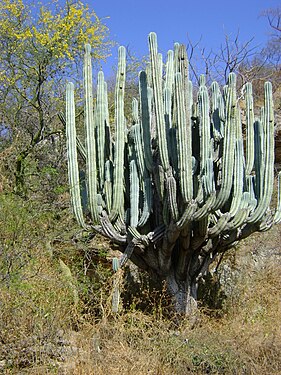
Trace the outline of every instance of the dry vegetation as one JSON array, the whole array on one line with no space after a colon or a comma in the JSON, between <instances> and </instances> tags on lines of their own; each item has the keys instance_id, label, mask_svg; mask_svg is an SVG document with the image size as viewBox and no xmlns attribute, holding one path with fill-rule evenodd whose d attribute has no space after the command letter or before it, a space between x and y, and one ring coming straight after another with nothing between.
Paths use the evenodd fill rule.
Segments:
<instances>
[{"instance_id":1,"label":"dry vegetation","mask_svg":"<svg viewBox=\"0 0 281 375\"><path fill-rule=\"evenodd\" d=\"M165 294L149 293L144 282L138 296L125 305L120 314L113 316L110 309L113 277L110 263L105 254L109 245L99 239L91 242L90 247L81 240L77 242L74 235L76 230L67 210L59 216L50 211L10 195L2 195L0 217L1 249L0 284L0 374L135 374L281 374L280 353L281 349L280 260L280 228L276 227L266 233L253 235L229 253L213 276L205 282L214 286L205 304L201 304L196 323L191 325L189 320L180 321L169 314ZM233 289L218 289L215 281L223 276L225 270L231 270L229 280Z\"/></svg>"}]
</instances>

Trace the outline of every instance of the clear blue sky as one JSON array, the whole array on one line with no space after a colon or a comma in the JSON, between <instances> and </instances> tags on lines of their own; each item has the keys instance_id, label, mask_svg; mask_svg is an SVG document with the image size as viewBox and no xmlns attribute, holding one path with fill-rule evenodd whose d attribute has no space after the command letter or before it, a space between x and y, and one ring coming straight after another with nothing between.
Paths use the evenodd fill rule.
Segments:
<instances>
[{"instance_id":1,"label":"clear blue sky","mask_svg":"<svg viewBox=\"0 0 281 375\"><path fill-rule=\"evenodd\" d=\"M260 16L261 12L269 8L277 8L280 4L280 0L236 0L232 1L222 0L201 1L197 0L118 0L97 0L88 2L99 18L103 19L110 31L110 37L119 44L127 46L139 57L148 54L147 38L149 31L155 31L158 36L159 51L165 54L167 50L173 48L173 42L188 43L187 34L194 43L201 39L201 45L211 49L217 49L224 40L224 34L235 36L240 29L240 41L245 42L254 36L254 45L264 44L270 32L270 28L266 19ZM117 62L117 47L112 50L112 55L102 67L107 75L112 65Z\"/></svg>"}]
</instances>

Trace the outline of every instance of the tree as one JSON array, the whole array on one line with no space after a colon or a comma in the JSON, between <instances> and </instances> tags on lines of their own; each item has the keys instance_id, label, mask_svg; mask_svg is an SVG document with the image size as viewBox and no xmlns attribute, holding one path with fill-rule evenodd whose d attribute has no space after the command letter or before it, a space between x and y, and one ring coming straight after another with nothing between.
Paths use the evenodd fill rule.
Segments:
<instances>
[{"instance_id":1,"label":"tree","mask_svg":"<svg viewBox=\"0 0 281 375\"><path fill-rule=\"evenodd\" d=\"M131 124L126 124L124 113L124 102L126 67L126 52L124 47L120 47L115 92L115 142L110 135L106 86L102 71L98 76L96 105L93 113L93 100L90 45L85 46L84 84L85 98L84 118L86 131L85 144L77 138L75 122L74 84L68 82L66 94L66 116L69 177L73 211L79 224L90 233L99 232L119 245L123 253L116 268L124 265L129 258L139 267L148 271L152 279L165 283L178 313L190 314L196 306L198 280L208 271L209 265L221 254L238 241L256 231L268 230L273 224L281 221L281 189L276 211L269 208L273 189L274 177L274 130L272 84L265 82L264 106L260 120L255 118L251 83L246 84L246 116L247 130L246 155L244 155L241 114L236 92L236 76L232 71L222 92L217 82L213 82L209 92L206 83L205 76L201 76L198 95L194 96L188 72L188 63L185 46L177 44L168 52L164 79L162 57L157 50L157 40L154 32L149 36L150 54L150 64L139 76L139 100L133 99ZM82 189L79 165L86 177L87 189ZM77 148L80 155L82 164L78 163Z\"/></svg>"},{"instance_id":2,"label":"tree","mask_svg":"<svg viewBox=\"0 0 281 375\"><path fill-rule=\"evenodd\" d=\"M224 35L224 40L221 44L218 50L208 49L200 46L201 42L194 43L189 39L187 50L189 57L189 64L192 75L197 83L199 84L200 75L200 71L205 74L207 82L217 81L221 84L224 84L227 80L228 76L231 72L238 73L240 66L249 64L260 52L258 46L254 44L254 37L251 38L245 42L241 42L239 30L234 36L227 34ZM242 86L247 80L251 80L252 77L245 77L238 75L239 82L236 83Z\"/></svg>"},{"instance_id":3,"label":"tree","mask_svg":"<svg viewBox=\"0 0 281 375\"><path fill-rule=\"evenodd\" d=\"M54 0L44 5L36 4L30 5L22 0L2 0L0 7L0 46L1 50L0 63L0 105L2 126L6 131L14 145L14 169L16 191L21 194L26 194L25 178L27 158L37 149L39 145L50 140L54 143L55 135L60 133L61 125L57 118L57 114L61 108L60 91L61 83L69 74L74 75L81 58L81 53L84 43L91 43L93 47L93 58L97 60L106 58L110 44L107 38L108 29L88 6L79 1L60 3Z\"/></svg>"},{"instance_id":4,"label":"tree","mask_svg":"<svg viewBox=\"0 0 281 375\"><path fill-rule=\"evenodd\" d=\"M271 79L274 85L275 91L275 101L277 104L276 109L280 111L277 112L278 119L280 120L281 98L281 7L268 9L263 12L263 16L267 17L272 32L271 33L267 44L262 53L265 57L268 63L268 64L271 74L270 80ZM280 127L278 130L280 131Z\"/></svg>"},{"instance_id":5,"label":"tree","mask_svg":"<svg viewBox=\"0 0 281 375\"><path fill-rule=\"evenodd\" d=\"M281 46L280 48L281 40L281 8L273 8L265 10L262 14L262 15L268 19L268 22L272 30L269 40L266 47L264 51L264 53L269 59L270 60L274 62L274 65L280 65L281 51Z\"/></svg>"}]
</instances>

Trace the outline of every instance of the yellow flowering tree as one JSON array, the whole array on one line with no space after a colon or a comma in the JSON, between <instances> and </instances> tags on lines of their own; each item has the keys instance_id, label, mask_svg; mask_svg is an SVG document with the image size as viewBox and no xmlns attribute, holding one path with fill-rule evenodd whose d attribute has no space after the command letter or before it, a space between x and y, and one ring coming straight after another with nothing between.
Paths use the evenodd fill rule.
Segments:
<instances>
[{"instance_id":1,"label":"yellow flowering tree","mask_svg":"<svg viewBox=\"0 0 281 375\"><path fill-rule=\"evenodd\" d=\"M29 1L19 0L2 0L0 4L0 103L2 134L10 132L13 143L20 139L17 145L17 151L15 163L15 185L18 192L24 192L25 161L39 144L57 131L55 123L56 114L60 107L59 93L60 83L64 77L76 73L84 43L92 44L93 57L98 60L107 58L111 43L108 39L108 29L88 6L80 1L62 3L55 0L30 5Z\"/></svg>"}]
</instances>

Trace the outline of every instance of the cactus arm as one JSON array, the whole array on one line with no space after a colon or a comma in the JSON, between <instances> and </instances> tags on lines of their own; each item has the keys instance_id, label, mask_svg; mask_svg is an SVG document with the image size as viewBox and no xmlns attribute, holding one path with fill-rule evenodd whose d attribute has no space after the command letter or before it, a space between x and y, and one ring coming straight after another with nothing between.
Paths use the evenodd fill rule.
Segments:
<instances>
[{"instance_id":1,"label":"cactus arm","mask_svg":"<svg viewBox=\"0 0 281 375\"><path fill-rule=\"evenodd\" d=\"M191 106L193 94L192 93L192 86L190 91L190 88L188 60L187 54L185 46L182 43L179 47L178 55L179 61L179 72L181 73L182 81L182 89L183 99L185 110L186 124L188 135L187 137L188 145L191 149Z\"/></svg>"},{"instance_id":2,"label":"cactus arm","mask_svg":"<svg viewBox=\"0 0 281 375\"><path fill-rule=\"evenodd\" d=\"M152 78L154 98L155 108L157 136L158 136L159 152L161 164L165 172L169 170L170 166L169 162L167 142L166 133L166 128L164 116L163 100L162 87L162 72L159 71L159 60L157 50L157 39L156 34L152 32L149 35L149 41L151 62Z\"/></svg>"},{"instance_id":3,"label":"cactus arm","mask_svg":"<svg viewBox=\"0 0 281 375\"><path fill-rule=\"evenodd\" d=\"M209 197L214 191L215 193L214 173L213 166L213 160L212 158L208 158L206 161L206 166L205 173L202 178L202 184L204 188L205 196Z\"/></svg>"},{"instance_id":4,"label":"cactus arm","mask_svg":"<svg viewBox=\"0 0 281 375\"><path fill-rule=\"evenodd\" d=\"M255 184L256 176L250 175L248 176L246 176L246 180L247 192L249 192L250 196L249 202L250 212L251 213L254 211L257 205L257 201L254 188Z\"/></svg>"},{"instance_id":5,"label":"cactus arm","mask_svg":"<svg viewBox=\"0 0 281 375\"><path fill-rule=\"evenodd\" d=\"M76 136L76 141L77 149L79 154L83 160L85 163L86 161L86 151L84 146L80 140L78 136ZM66 127L66 119L63 113L59 113L58 116L64 127ZM74 121L75 123L75 118Z\"/></svg>"},{"instance_id":6,"label":"cactus arm","mask_svg":"<svg viewBox=\"0 0 281 375\"><path fill-rule=\"evenodd\" d=\"M226 229L228 231L235 230L243 225L247 219L247 218L249 214L249 208L240 208L236 215L235 216L232 221L227 224Z\"/></svg>"},{"instance_id":7,"label":"cactus arm","mask_svg":"<svg viewBox=\"0 0 281 375\"><path fill-rule=\"evenodd\" d=\"M131 241L127 246L124 252L121 256L119 263L119 267L123 267L131 257L133 253L135 246L135 245L134 241Z\"/></svg>"},{"instance_id":8,"label":"cactus arm","mask_svg":"<svg viewBox=\"0 0 281 375\"><path fill-rule=\"evenodd\" d=\"M188 205L181 217L176 223L177 227L180 229L184 228L192 219L197 207L197 202L194 200L192 200Z\"/></svg>"},{"instance_id":9,"label":"cactus arm","mask_svg":"<svg viewBox=\"0 0 281 375\"><path fill-rule=\"evenodd\" d=\"M265 169L265 157L264 150L265 152L264 137L264 130L261 121L258 119L256 119L254 125L254 155L255 155L254 159L255 171L256 172L255 177L255 189L258 202L261 199L263 192L264 177Z\"/></svg>"},{"instance_id":10,"label":"cactus arm","mask_svg":"<svg viewBox=\"0 0 281 375\"><path fill-rule=\"evenodd\" d=\"M127 230L126 225L124 221L125 217L125 213L123 213L123 215L118 216L117 220L114 223L114 227L117 232L121 234L121 233L124 234L122 233L127 233Z\"/></svg>"},{"instance_id":11,"label":"cactus arm","mask_svg":"<svg viewBox=\"0 0 281 375\"><path fill-rule=\"evenodd\" d=\"M246 166L245 171L246 175L250 174L253 168L254 164L254 147L253 149L254 143L254 111L253 102L252 87L251 83L246 83L245 87L246 105Z\"/></svg>"},{"instance_id":12,"label":"cactus arm","mask_svg":"<svg viewBox=\"0 0 281 375\"><path fill-rule=\"evenodd\" d=\"M179 54L180 44L176 42L175 44L174 42L174 73L176 73L180 71L179 64Z\"/></svg>"},{"instance_id":13,"label":"cactus arm","mask_svg":"<svg viewBox=\"0 0 281 375\"><path fill-rule=\"evenodd\" d=\"M199 86L201 87L205 87L206 85L206 78L204 74L201 74L199 78Z\"/></svg>"},{"instance_id":14,"label":"cactus arm","mask_svg":"<svg viewBox=\"0 0 281 375\"><path fill-rule=\"evenodd\" d=\"M104 79L104 75L102 71L99 71L98 75L97 92L96 118L97 128L97 153L98 175L99 176L98 181L100 186L100 190L104 189L103 188L104 182L104 175L105 153L105 119L106 121L105 106Z\"/></svg>"},{"instance_id":15,"label":"cactus arm","mask_svg":"<svg viewBox=\"0 0 281 375\"><path fill-rule=\"evenodd\" d=\"M206 86L200 86L198 101L199 103L199 114L200 134L199 132L200 140L200 173L201 177L206 173L207 161L210 157L211 150L210 149L210 141L211 137L210 133L209 102L208 92Z\"/></svg>"},{"instance_id":16,"label":"cactus arm","mask_svg":"<svg viewBox=\"0 0 281 375\"><path fill-rule=\"evenodd\" d=\"M142 145L145 143L143 140L141 129L139 122L138 109L138 101L134 97L132 104L132 108L133 122L136 124L131 127L133 136L134 146L136 154L140 180L140 183L142 187L144 204L143 202L143 210L141 216L137 225L142 226L146 223L150 215L151 210L152 206L152 196L151 183L148 171L146 167L145 160L144 146ZM150 146L148 146L150 152Z\"/></svg>"},{"instance_id":17,"label":"cactus arm","mask_svg":"<svg viewBox=\"0 0 281 375\"><path fill-rule=\"evenodd\" d=\"M235 158L234 164L233 187L233 194L231 204L229 211L231 215L231 216L235 216L239 208L241 201L243 193L244 170L243 161L244 161L243 154L243 141L242 139L238 139L237 138L234 158Z\"/></svg>"},{"instance_id":18,"label":"cactus arm","mask_svg":"<svg viewBox=\"0 0 281 375\"><path fill-rule=\"evenodd\" d=\"M202 199L204 205L196 211L194 215L194 220L200 220L204 218L212 210L215 203L215 190L213 166L213 161L212 157L209 157L213 155L212 147L213 149L212 142L210 142L211 136L210 132L209 105L209 101L207 89L204 83L205 83L204 76L201 76L200 79L201 84L198 97L199 122L200 126L199 130L200 142L200 177L199 177L201 181L199 190L196 199L199 204Z\"/></svg>"},{"instance_id":19,"label":"cactus arm","mask_svg":"<svg viewBox=\"0 0 281 375\"><path fill-rule=\"evenodd\" d=\"M117 272L118 271L120 267L119 266L119 261L117 257L114 257L112 260L112 266L113 272Z\"/></svg>"},{"instance_id":20,"label":"cactus arm","mask_svg":"<svg viewBox=\"0 0 281 375\"><path fill-rule=\"evenodd\" d=\"M185 46L182 43L179 47L178 57L179 59L179 72L181 73L185 96L188 95L188 87L189 77L188 60ZM185 101L185 104L188 105L188 101ZM187 112L187 107L186 110Z\"/></svg>"},{"instance_id":21,"label":"cactus arm","mask_svg":"<svg viewBox=\"0 0 281 375\"><path fill-rule=\"evenodd\" d=\"M101 225L103 233L103 234L114 242L121 244L122 244L126 243L127 239L127 237L126 235L122 235L119 233L118 233L109 220L109 219L106 213L104 212L103 211L100 220Z\"/></svg>"},{"instance_id":22,"label":"cactus arm","mask_svg":"<svg viewBox=\"0 0 281 375\"><path fill-rule=\"evenodd\" d=\"M274 217L274 223L277 224L281 222L281 172L279 172L278 175L278 193L277 204L277 208Z\"/></svg>"},{"instance_id":23,"label":"cactus arm","mask_svg":"<svg viewBox=\"0 0 281 375\"><path fill-rule=\"evenodd\" d=\"M169 50L167 54L166 71L165 88L169 90L171 92L173 92L174 78L174 61L173 63L174 56L174 52L171 50Z\"/></svg>"},{"instance_id":24,"label":"cactus arm","mask_svg":"<svg viewBox=\"0 0 281 375\"><path fill-rule=\"evenodd\" d=\"M112 221L116 220L118 216L122 211L123 199L124 199L123 194L124 164L125 129L124 104L125 79L126 67L126 52L125 47L121 46L118 51L118 65L116 85L115 94L115 110L116 132L116 137L114 155L114 177L113 200L112 209L110 215L110 220Z\"/></svg>"},{"instance_id":25,"label":"cactus arm","mask_svg":"<svg viewBox=\"0 0 281 375\"><path fill-rule=\"evenodd\" d=\"M93 222L94 224L99 222L98 210L97 205L97 183L96 160L95 131L94 128L93 103L92 75L91 48L89 44L85 44L84 69L84 80L85 102L85 107L84 112L85 118L86 140L86 153L87 157L86 162L86 171L88 190L88 197L89 207L92 217Z\"/></svg>"},{"instance_id":26,"label":"cactus arm","mask_svg":"<svg viewBox=\"0 0 281 375\"><path fill-rule=\"evenodd\" d=\"M114 274L113 285L111 307L111 309L112 313L117 314L119 310L120 298L120 288L122 280L122 274L119 269L118 271L117 269L115 276Z\"/></svg>"},{"instance_id":27,"label":"cactus arm","mask_svg":"<svg viewBox=\"0 0 281 375\"><path fill-rule=\"evenodd\" d=\"M76 137L75 118L74 88L73 83L69 82L66 88L66 129L67 149L68 161L69 181L71 197L73 212L80 226L85 229L89 229L84 220L82 207L81 200L80 185L77 155Z\"/></svg>"},{"instance_id":28,"label":"cactus arm","mask_svg":"<svg viewBox=\"0 0 281 375\"><path fill-rule=\"evenodd\" d=\"M132 103L132 114L133 122L134 124L138 124L139 122L138 105L138 100L135 98L133 98Z\"/></svg>"},{"instance_id":29,"label":"cactus arm","mask_svg":"<svg viewBox=\"0 0 281 375\"><path fill-rule=\"evenodd\" d=\"M180 182L181 192L184 203L189 202L193 197L193 189L192 166L192 157L191 134L191 130L189 125L186 120L186 109L184 99L184 91L182 81L182 77L181 73L176 73L175 78L175 87L177 116L178 134L177 142L178 150L178 163Z\"/></svg>"},{"instance_id":30,"label":"cactus arm","mask_svg":"<svg viewBox=\"0 0 281 375\"><path fill-rule=\"evenodd\" d=\"M80 140L79 137L76 137L77 149L79 153L79 154L84 161L86 162L86 151L84 146Z\"/></svg>"},{"instance_id":31,"label":"cactus arm","mask_svg":"<svg viewBox=\"0 0 281 375\"><path fill-rule=\"evenodd\" d=\"M213 127L214 137L215 141L220 141L222 137L221 129L222 123L220 116L219 105L220 107L220 99L221 95L218 83L214 81L211 85L211 90L212 96L211 94L212 108L212 115Z\"/></svg>"},{"instance_id":32,"label":"cactus arm","mask_svg":"<svg viewBox=\"0 0 281 375\"><path fill-rule=\"evenodd\" d=\"M216 200L216 196L215 192L214 192L210 194L210 195L207 199L204 205L198 209L196 211L193 216L193 220L198 221L204 218L211 212L213 207Z\"/></svg>"},{"instance_id":33,"label":"cactus arm","mask_svg":"<svg viewBox=\"0 0 281 375\"><path fill-rule=\"evenodd\" d=\"M222 163L222 180L220 190L218 194L214 209L216 210L222 207L227 201L229 197L231 191L233 178L234 156L236 125L237 108L236 99L236 77L234 73L230 73L229 78L228 87L225 91L226 95L226 119L224 131L224 141Z\"/></svg>"},{"instance_id":34,"label":"cactus arm","mask_svg":"<svg viewBox=\"0 0 281 375\"><path fill-rule=\"evenodd\" d=\"M172 110L172 92L168 87L164 87L163 93L164 99L164 115L166 127L166 133L168 136L170 129L171 131L172 123L172 116L171 118ZM169 154L171 154L170 146L169 142L169 138L167 138L167 141Z\"/></svg>"},{"instance_id":35,"label":"cactus arm","mask_svg":"<svg viewBox=\"0 0 281 375\"><path fill-rule=\"evenodd\" d=\"M108 105L108 89L107 84L104 80L104 103L105 123L105 156L106 160L113 160L112 153L112 142L110 128L109 112Z\"/></svg>"},{"instance_id":36,"label":"cactus arm","mask_svg":"<svg viewBox=\"0 0 281 375\"><path fill-rule=\"evenodd\" d=\"M239 208L236 212L235 215L227 225L226 230L228 231L236 229L243 225L243 223L245 223L250 211L250 205L249 207L250 197L250 193L248 192L244 192L241 199Z\"/></svg>"},{"instance_id":37,"label":"cactus arm","mask_svg":"<svg viewBox=\"0 0 281 375\"><path fill-rule=\"evenodd\" d=\"M154 169L154 177L155 189L157 190L157 194L161 202L164 200L164 194L165 180L165 176L163 168L160 164L157 164Z\"/></svg>"},{"instance_id":38,"label":"cactus arm","mask_svg":"<svg viewBox=\"0 0 281 375\"><path fill-rule=\"evenodd\" d=\"M130 163L130 223L131 227L137 227L138 223L139 205L139 181L137 169L135 160L133 158Z\"/></svg>"},{"instance_id":39,"label":"cactus arm","mask_svg":"<svg viewBox=\"0 0 281 375\"><path fill-rule=\"evenodd\" d=\"M208 229L208 236L211 237L215 237L221 234L227 226L228 222L230 219L230 215L227 211L227 213L221 215L221 216L218 220L214 226Z\"/></svg>"},{"instance_id":40,"label":"cactus arm","mask_svg":"<svg viewBox=\"0 0 281 375\"><path fill-rule=\"evenodd\" d=\"M163 93L164 95L164 114L166 126L167 141L169 157L173 168L177 172L177 151L175 141L175 129L172 122L172 97L174 85L174 63L173 58L174 54L172 50L169 50L167 56L165 81Z\"/></svg>"},{"instance_id":41,"label":"cactus arm","mask_svg":"<svg viewBox=\"0 0 281 375\"><path fill-rule=\"evenodd\" d=\"M261 198L258 202L257 208L254 212L248 219L248 223L259 222L268 209L270 203L273 190L274 176L274 126L273 109L272 90L272 86L270 82L266 82L265 86L264 127L264 145L265 149L264 156L265 171L264 172L263 189Z\"/></svg>"},{"instance_id":42,"label":"cactus arm","mask_svg":"<svg viewBox=\"0 0 281 375\"><path fill-rule=\"evenodd\" d=\"M152 170L153 163L152 160L152 154L150 141L151 139L150 127L151 113L151 109L149 103L149 98L146 73L143 70L139 75L139 90L140 94L141 112L141 125L142 135L144 150L144 161L147 169L150 173Z\"/></svg>"},{"instance_id":43,"label":"cactus arm","mask_svg":"<svg viewBox=\"0 0 281 375\"><path fill-rule=\"evenodd\" d=\"M143 148L143 144L141 134L140 124L136 124L132 126L133 136L134 144L137 158L137 162L140 174L142 176L144 175L145 165L144 155Z\"/></svg>"},{"instance_id":44,"label":"cactus arm","mask_svg":"<svg viewBox=\"0 0 281 375\"><path fill-rule=\"evenodd\" d=\"M151 180L147 172L145 172L145 174L143 184L143 200L144 200L142 213L138 224L140 227L144 226L149 218L152 209L153 201L153 196Z\"/></svg>"},{"instance_id":45,"label":"cactus arm","mask_svg":"<svg viewBox=\"0 0 281 375\"><path fill-rule=\"evenodd\" d=\"M169 129L168 137L169 136L168 140L169 150L169 154L171 161L172 168L173 168L177 175L178 173L178 154L177 149L178 151L177 141L178 143L177 136L178 136L176 127L173 127ZM174 105L176 108L175 102Z\"/></svg>"},{"instance_id":46,"label":"cactus arm","mask_svg":"<svg viewBox=\"0 0 281 375\"><path fill-rule=\"evenodd\" d=\"M112 174L112 164L110 160L107 160L105 164L105 182L104 184L105 198L107 210L108 213L110 213L112 205L112 179L113 181Z\"/></svg>"},{"instance_id":47,"label":"cactus arm","mask_svg":"<svg viewBox=\"0 0 281 375\"><path fill-rule=\"evenodd\" d=\"M158 71L159 76L162 81L163 69L163 55L161 53L157 53L157 57Z\"/></svg>"},{"instance_id":48,"label":"cactus arm","mask_svg":"<svg viewBox=\"0 0 281 375\"><path fill-rule=\"evenodd\" d=\"M168 201L168 197L166 194L163 201L162 210L162 214L160 218L157 220L159 220L157 224L161 224L159 223L162 222L167 226L169 225L171 218L171 212L169 208L169 203L172 204L170 200L170 202Z\"/></svg>"},{"instance_id":49,"label":"cactus arm","mask_svg":"<svg viewBox=\"0 0 281 375\"><path fill-rule=\"evenodd\" d=\"M136 228L137 227L128 226L128 234L134 239L141 240L142 236Z\"/></svg>"},{"instance_id":50,"label":"cactus arm","mask_svg":"<svg viewBox=\"0 0 281 375\"><path fill-rule=\"evenodd\" d=\"M166 177L166 181L167 191L168 196L169 208L172 218L173 221L177 221L178 219L179 214L176 200L177 192L176 182L173 176L172 177L171 175Z\"/></svg>"},{"instance_id":51,"label":"cactus arm","mask_svg":"<svg viewBox=\"0 0 281 375\"><path fill-rule=\"evenodd\" d=\"M168 206L173 221L177 221L179 216L179 213L177 203L177 186L176 181L172 174L172 170L171 168L168 172L164 173L164 179L166 183L167 195L164 197L168 198L167 201L169 205ZM164 209L163 211L163 216L164 214Z\"/></svg>"},{"instance_id":52,"label":"cactus arm","mask_svg":"<svg viewBox=\"0 0 281 375\"><path fill-rule=\"evenodd\" d=\"M224 137L225 119L225 110L223 94L218 97L218 107L219 111L220 125L220 132L222 136L223 137Z\"/></svg>"}]
</instances>

